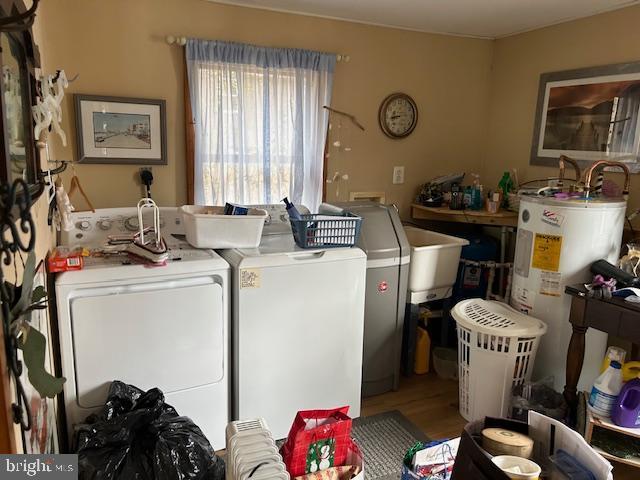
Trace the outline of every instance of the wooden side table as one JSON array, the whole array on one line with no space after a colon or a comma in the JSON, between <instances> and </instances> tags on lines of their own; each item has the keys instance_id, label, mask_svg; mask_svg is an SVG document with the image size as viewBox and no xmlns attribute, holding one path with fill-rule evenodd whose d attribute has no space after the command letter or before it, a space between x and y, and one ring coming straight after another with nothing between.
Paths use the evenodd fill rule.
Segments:
<instances>
[{"instance_id":1,"label":"wooden side table","mask_svg":"<svg viewBox=\"0 0 640 480\"><path fill-rule=\"evenodd\" d=\"M566 286L565 293L572 296L569 320L573 330L567 353L566 374L566 383L564 389L564 396L568 403L573 419L575 415L577 402L577 385L582 369L585 351L585 334L590 327L620 338L631 341L634 345L633 357L637 356L637 347L640 343L640 308L639 304L630 303L619 297L608 299L596 299L587 297L587 292L583 285Z\"/></svg>"}]
</instances>

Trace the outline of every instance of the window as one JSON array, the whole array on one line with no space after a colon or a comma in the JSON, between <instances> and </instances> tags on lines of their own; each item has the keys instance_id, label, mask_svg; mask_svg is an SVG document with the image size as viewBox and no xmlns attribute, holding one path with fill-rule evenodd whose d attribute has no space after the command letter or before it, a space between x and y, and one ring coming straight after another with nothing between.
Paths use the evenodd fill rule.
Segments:
<instances>
[{"instance_id":1,"label":"window","mask_svg":"<svg viewBox=\"0 0 640 480\"><path fill-rule=\"evenodd\" d=\"M244 204L265 204L278 202L285 196L312 209L316 208L321 200L323 155L328 117L322 106L330 103L331 80L335 57L331 55L300 50L274 49L221 42L190 40L187 45L188 72L192 109L195 120L194 190L196 203L218 205L228 202Z\"/></svg>"}]
</instances>

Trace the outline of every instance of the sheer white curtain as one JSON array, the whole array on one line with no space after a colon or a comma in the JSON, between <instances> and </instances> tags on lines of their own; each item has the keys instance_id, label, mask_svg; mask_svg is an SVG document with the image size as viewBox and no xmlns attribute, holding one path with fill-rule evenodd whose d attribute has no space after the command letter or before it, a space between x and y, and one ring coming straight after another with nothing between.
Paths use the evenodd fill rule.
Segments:
<instances>
[{"instance_id":1,"label":"sheer white curtain","mask_svg":"<svg viewBox=\"0 0 640 480\"><path fill-rule=\"evenodd\" d=\"M304 205L315 211L321 200L323 172L323 158L328 118L328 113L322 107L330 104L335 55L296 49L277 49L225 42L189 39L186 46L187 65L192 111L195 121L194 195L197 204L221 205L227 202L246 204L278 203L286 195L295 203Z\"/></svg>"}]
</instances>

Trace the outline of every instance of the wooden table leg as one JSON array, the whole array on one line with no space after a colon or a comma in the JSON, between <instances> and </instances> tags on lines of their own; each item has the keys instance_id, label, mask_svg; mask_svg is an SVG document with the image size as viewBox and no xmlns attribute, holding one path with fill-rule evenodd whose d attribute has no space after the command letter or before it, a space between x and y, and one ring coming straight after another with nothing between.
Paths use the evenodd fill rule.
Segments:
<instances>
[{"instance_id":1,"label":"wooden table leg","mask_svg":"<svg viewBox=\"0 0 640 480\"><path fill-rule=\"evenodd\" d=\"M585 335L588 327L572 324L573 329L567 353L566 372L566 382L563 394L569 406L570 410L571 418L574 418L577 405L577 386L583 365L585 348Z\"/></svg>"}]
</instances>

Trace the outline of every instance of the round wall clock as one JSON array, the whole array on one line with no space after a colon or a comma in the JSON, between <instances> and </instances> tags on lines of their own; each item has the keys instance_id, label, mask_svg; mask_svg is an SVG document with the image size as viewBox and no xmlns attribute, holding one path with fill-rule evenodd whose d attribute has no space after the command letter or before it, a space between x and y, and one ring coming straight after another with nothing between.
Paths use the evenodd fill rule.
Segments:
<instances>
[{"instance_id":1,"label":"round wall clock","mask_svg":"<svg viewBox=\"0 0 640 480\"><path fill-rule=\"evenodd\" d=\"M416 103L409 95L402 93L393 93L384 99L379 110L379 121L382 131L388 136L395 139L403 138L411 134L417 124L418 114Z\"/></svg>"}]
</instances>

